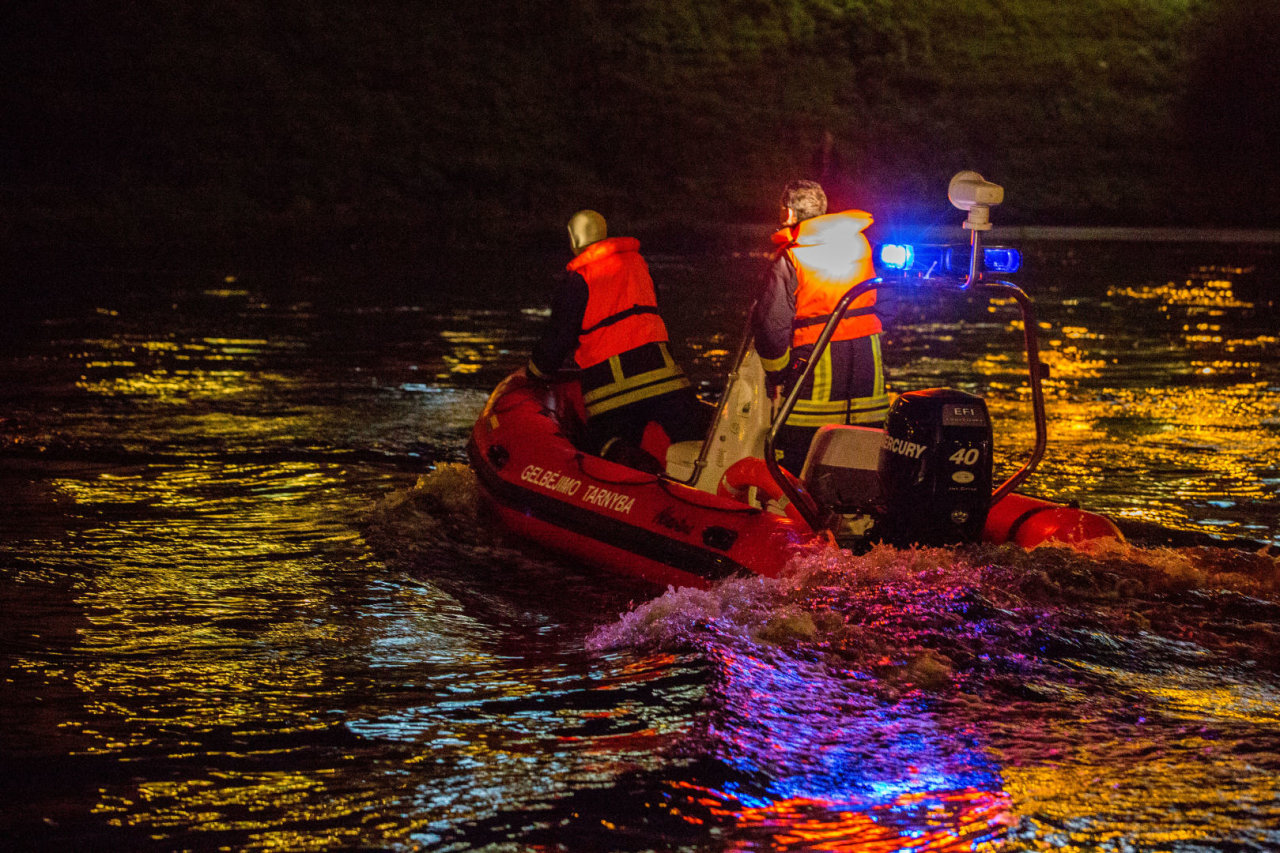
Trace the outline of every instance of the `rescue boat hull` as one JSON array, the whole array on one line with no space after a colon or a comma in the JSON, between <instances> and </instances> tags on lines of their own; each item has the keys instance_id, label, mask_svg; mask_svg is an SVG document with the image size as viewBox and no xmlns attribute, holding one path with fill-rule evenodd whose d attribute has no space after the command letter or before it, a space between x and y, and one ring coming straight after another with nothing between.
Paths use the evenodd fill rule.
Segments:
<instances>
[{"instance_id":1,"label":"rescue boat hull","mask_svg":"<svg viewBox=\"0 0 1280 853\"><path fill-rule=\"evenodd\" d=\"M662 476L645 473L581 451L572 442L582 428L583 416L575 382L548 384L529 381L521 371L508 376L495 390L473 428L467 451L486 507L502 530L593 566L634 575L659 585L703 586L740 573L777 576L800 548L830 540L823 534L815 534L803 521L751 507L729 497L707 493ZM1029 548L1047 541L1078 542L1100 537L1123 538L1114 524L1100 515L1012 493L993 506L982 538L993 543L1009 542Z\"/></svg>"},{"instance_id":2,"label":"rescue boat hull","mask_svg":"<svg viewBox=\"0 0 1280 853\"><path fill-rule=\"evenodd\" d=\"M805 524L719 496L709 494L660 476L649 474L580 451L571 439L582 423L575 383L553 384L533 383L518 372L507 378L494 392L473 429L467 451L484 501L504 530L595 566L635 575L660 585L703 585L743 572L774 576L781 572L798 547L815 538Z\"/></svg>"}]
</instances>

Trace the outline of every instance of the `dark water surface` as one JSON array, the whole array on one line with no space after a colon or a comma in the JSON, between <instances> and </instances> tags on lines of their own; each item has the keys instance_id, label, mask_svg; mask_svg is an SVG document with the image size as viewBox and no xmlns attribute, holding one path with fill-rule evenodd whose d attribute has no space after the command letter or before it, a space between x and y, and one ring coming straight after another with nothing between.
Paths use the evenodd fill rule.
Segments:
<instances>
[{"instance_id":1,"label":"dark water surface","mask_svg":"<svg viewBox=\"0 0 1280 853\"><path fill-rule=\"evenodd\" d=\"M1274 553L1193 548L876 550L859 558L827 549L801 554L785 580L735 579L709 590L665 591L569 564L498 537L477 513L464 439L491 386L525 357L545 318L547 258L463 272L461 265L381 270L290 264L242 269L17 269L0 354L0 756L0 826L18 849L863 850L1280 850L1280 578ZM1050 453L1027 491L1127 518L1280 545L1280 257L1261 248L1047 244L1025 247L1032 271L1018 279L1037 300L1049 382ZM886 346L894 391L947 383L986 395L1006 469L1032 444L1012 308L898 297ZM708 395L737 342L759 258L651 256L680 356Z\"/></svg>"}]
</instances>

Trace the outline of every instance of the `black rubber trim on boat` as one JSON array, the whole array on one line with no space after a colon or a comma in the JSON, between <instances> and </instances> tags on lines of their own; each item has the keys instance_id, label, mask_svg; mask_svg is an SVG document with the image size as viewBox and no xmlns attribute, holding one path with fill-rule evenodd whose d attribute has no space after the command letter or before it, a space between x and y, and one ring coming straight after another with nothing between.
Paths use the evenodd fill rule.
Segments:
<instances>
[{"instance_id":1,"label":"black rubber trim on boat","mask_svg":"<svg viewBox=\"0 0 1280 853\"><path fill-rule=\"evenodd\" d=\"M1015 542L1017 534L1021 527L1032 518L1041 513L1061 508L1060 506L1052 505L1040 506L1033 507L1025 511L1016 518L1009 527L1005 539L1006 542Z\"/></svg>"},{"instance_id":2,"label":"black rubber trim on boat","mask_svg":"<svg viewBox=\"0 0 1280 853\"><path fill-rule=\"evenodd\" d=\"M529 514L538 519L570 531L627 551L636 555L709 580L718 580L747 572L746 568L725 556L719 555L688 544L674 541L664 536L525 489L503 480L481 457L473 442L468 442L468 454L481 485L497 500L513 510Z\"/></svg>"}]
</instances>

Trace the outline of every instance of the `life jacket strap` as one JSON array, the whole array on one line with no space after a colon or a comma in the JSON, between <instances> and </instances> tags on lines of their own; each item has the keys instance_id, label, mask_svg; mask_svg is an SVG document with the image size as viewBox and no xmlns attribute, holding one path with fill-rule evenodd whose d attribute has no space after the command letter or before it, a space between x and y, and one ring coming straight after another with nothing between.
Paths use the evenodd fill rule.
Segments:
<instances>
[{"instance_id":1,"label":"life jacket strap","mask_svg":"<svg viewBox=\"0 0 1280 853\"><path fill-rule=\"evenodd\" d=\"M793 331L815 325L824 324L831 318L831 314L822 315L801 319L797 318L792 325ZM842 321L845 320L876 313L876 306L862 306L864 307L846 309L842 317Z\"/></svg>"},{"instance_id":2,"label":"life jacket strap","mask_svg":"<svg viewBox=\"0 0 1280 853\"><path fill-rule=\"evenodd\" d=\"M580 335L585 336L606 327L610 326L630 317L647 314L659 314L658 307L646 305L635 305L625 310L618 312L603 319L589 327L581 330Z\"/></svg>"}]
</instances>

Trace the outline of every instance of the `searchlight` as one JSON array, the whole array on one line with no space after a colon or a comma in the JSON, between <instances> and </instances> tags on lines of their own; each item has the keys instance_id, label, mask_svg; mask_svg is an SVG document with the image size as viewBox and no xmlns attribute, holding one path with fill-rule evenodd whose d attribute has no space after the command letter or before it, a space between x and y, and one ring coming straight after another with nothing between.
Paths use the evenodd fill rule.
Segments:
<instances>
[{"instance_id":1,"label":"searchlight","mask_svg":"<svg viewBox=\"0 0 1280 853\"><path fill-rule=\"evenodd\" d=\"M975 231L987 231L992 227L990 220L990 208L1003 202L1004 190L1000 185L987 181L976 171L961 171L952 178L948 190L948 198L954 207L968 212L968 217L963 224L964 228Z\"/></svg>"},{"instance_id":2,"label":"searchlight","mask_svg":"<svg viewBox=\"0 0 1280 853\"><path fill-rule=\"evenodd\" d=\"M961 171L952 178L947 193L952 205L968 213L963 227L971 232L970 244L932 245L897 243L880 244L876 256L880 271L886 274L893 273L928 278L935 275L967 275L966 284L979 280L983 273L1010 274L1019 272L1022 262L1021 251L1009 246L981 246L980 233L991 229L990 208L1003 202L1004 187L986 180L976 171Z\"/></svg>"}]
</instances>

